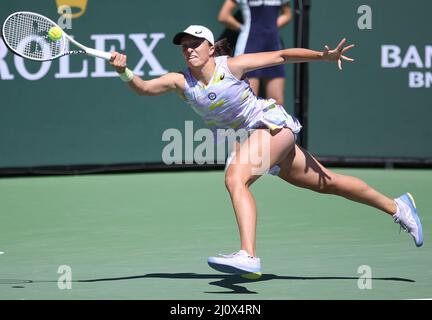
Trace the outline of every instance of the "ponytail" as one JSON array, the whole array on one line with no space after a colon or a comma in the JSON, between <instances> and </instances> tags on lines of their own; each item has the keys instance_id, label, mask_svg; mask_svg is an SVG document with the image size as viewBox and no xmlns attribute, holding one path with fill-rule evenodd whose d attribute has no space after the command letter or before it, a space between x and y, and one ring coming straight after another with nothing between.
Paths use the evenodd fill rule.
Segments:
<instances>
[{"instance_id":1,"label":"ponytail","mask_svg":"<svg viewBox=\"0 0 432 320\"><path fill-rule=\"evenodd\" d=\"M214 53L214 57L227 55L232 57L233 51L229 43L226 38L223 38L215 43L214 46L215 50Z\"/></svg>"}]
</instances>

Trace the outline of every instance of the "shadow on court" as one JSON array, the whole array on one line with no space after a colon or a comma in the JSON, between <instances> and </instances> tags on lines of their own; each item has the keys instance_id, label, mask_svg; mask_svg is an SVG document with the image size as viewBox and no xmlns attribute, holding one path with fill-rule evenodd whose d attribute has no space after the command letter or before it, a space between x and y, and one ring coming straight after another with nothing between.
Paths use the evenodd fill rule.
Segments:
<instances>
[{"instance_id":1,"label":"shadow on court","mask_svg":"<svg viewBox=\"0 0 432 320\"><path fill-rule=\"evenodd\" d=\"M280 276L272 274L263 274L261 278L257 280L251 280L245 279L237 275L209 274L183 273L153 273L142 275L121 277L103 278L83 280L73 280L72 283L82 283L103 282L127 280L149 278L172 279L186 279L215 280L208 283L215 286L225 289L229 289L231 291L204 292L204 293L215 294L257 294L257 292L248 290L244 285L248 283L276 280L350 280L358 280L358 277L346 277L324 276L309 277L297 276ZM58 281L29 280L7 279L0 279L0 285L5 284L24 284L39 283L56 282ZM372 280L400 282L416 282L415 280L396 277L382 277L380 278L369 278ZM14 286L18 288L22 286Z\"/></svg>"}]
</instances>

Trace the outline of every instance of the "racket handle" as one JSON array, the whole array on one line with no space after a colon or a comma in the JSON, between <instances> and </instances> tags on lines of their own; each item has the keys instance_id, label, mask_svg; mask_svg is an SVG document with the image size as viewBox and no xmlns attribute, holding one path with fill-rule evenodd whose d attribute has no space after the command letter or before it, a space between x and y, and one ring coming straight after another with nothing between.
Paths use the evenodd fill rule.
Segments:
<instances>
[{"instance_id":1,"label":"racket handle","mask_svg":"<svg viewBox=\"0 0 432 320\"><path fill-rule=\"evenodd\" d=\"M111 53L98 50L89 48L86 48L86 50L87 54L95 57L102 58L106 60L110 60L112 56L112 54Z\"/></svg>"}]
</instances>

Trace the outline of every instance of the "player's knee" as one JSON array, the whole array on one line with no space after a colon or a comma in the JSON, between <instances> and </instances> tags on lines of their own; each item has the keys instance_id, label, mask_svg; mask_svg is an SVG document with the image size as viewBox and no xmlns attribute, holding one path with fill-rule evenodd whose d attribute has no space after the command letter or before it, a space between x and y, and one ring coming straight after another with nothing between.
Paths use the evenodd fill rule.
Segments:
<instances>
[{"instance_id":1,"label":"player's knee","mask_svg":"<svg viewBox=\"0 0 432 320\"><path fill-rule=\"evenodd\" d=\"M227 172L225 176L225 185L228 191L231 193L240 188L242 188L247 187L247 183L243 177L241 175L234 172Z\"/></svg>"},{"instance_id":2,"label":"player's knee","mask_svg":"<svg viewBox=\"0 0 432 320\"><path fill-rule=\"evenodd\" d=\"M241 181L239 177L237 175L233 174L226 174L225 179L225 185L227 189L230 193L240 186L241 186Z\"/></svg>"}]
</instances>

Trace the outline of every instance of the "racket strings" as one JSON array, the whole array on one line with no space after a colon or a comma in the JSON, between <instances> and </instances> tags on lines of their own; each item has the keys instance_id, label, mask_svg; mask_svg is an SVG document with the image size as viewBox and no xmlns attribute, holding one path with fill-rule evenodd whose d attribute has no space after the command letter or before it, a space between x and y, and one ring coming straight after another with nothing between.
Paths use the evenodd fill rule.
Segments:
<instances>
[{"instance_id":1,"label":"racket strings","mask_svg":"<svg viewBox=\"0 0 432 320\"><path fill-rule=\"evenodd\" d=\"M48 32L50 28L55 26L52 22L40 16L26 13L20 13L11 16L5 23L3 30L3 36L9 46L19 54L27 58L43 61L44 60L49 60L62 54L66 43L62 37L59 41L52 41L48 36Z\"/></svg>"}]
</instances>

